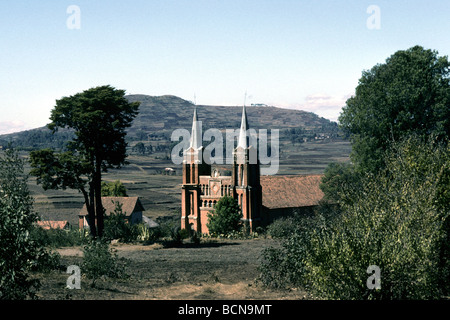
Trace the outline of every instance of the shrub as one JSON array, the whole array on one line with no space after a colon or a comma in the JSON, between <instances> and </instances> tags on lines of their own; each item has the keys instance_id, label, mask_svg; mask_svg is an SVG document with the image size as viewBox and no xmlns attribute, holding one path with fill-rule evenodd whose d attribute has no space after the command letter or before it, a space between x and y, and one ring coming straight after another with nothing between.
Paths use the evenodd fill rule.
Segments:
<instances>
[{"instance_id":1,"label":"shrub","mask_svg":"<svg viewBox=\"0 0 450 320\"><path fill-rule=\"evenodd\" d=\"M137 239L138 232L137 227L132 225L127 221L125 213L123 213L122 209L122 205L120 202L116 202L114 212L111 212L109 216L105 220L103 239L107 240L111 240L116 239L122 242L129 242L133 241Z\"/></svg>"},{"instance_id":2,"label":"shrub","mask_svg":"<svg viewBox=\"0 0 450 320\"><path fill-rule=\"evenodd\" d=\"M45 248L40 248L37 242L33 240L30 234L34 228L34 224L38 219L38 214L32 210L33 200L29 192L27 184L27 177L24 173L24 161L20 159L16 151L9 148L0 159L0 271L0 299L15 299L36 298L36 293L40 286L39 280L35 279L30 279L29 272L41 262L45 260L48 253Z\"/></svg>"},{"instance_id":3,"label":"shrub","mask_svg":"<svg viewBox=\"0 0 450 320\"><path fill-rule=\"evenodd\" d=\"M173 247L178 247L182 245L183 241L183 239L185 239L190 236L189 235L189 231L185 229L182 229L178 226L172 228L168 228L170 236L169 240L167 240L163 241L163 243L164 247L168 248Z\"/></svg>"},{"instance_id":4,"label":"shrub","mask_svg":"<svg viewBox=\"0 0 450 320\"><path fill-rule=\"evenodd\" d=\"M93 240L83 247L84 257L81 269L88 279L92 279L91 287L95 287L95 283L100 277L121 278L126 278L125 265L118 259L116 252L109 248L109 244L102 240Z\"/></svg>"},{"instance_id":5,"label":"shrub","mask_svg":"<svg viewBox=\"0 0 450 320\"><path fill-rule=\"evenodd\" d=\"M236 199L232 197L226 196L220 199L217 203L212 213L208 213L208 219L207 226L210 233L214 235L226 235L234 231L239 231L242 226L242 215L241 210Z\"/></svg>"},{"instance_id":6,"label":"shrub","mask_svg":"<svg viewBox=\"0 0 450 320\"><path fill-rule=\"evenodd\" d=\"M268 236L279 239L286 238L295 233L297 229L298 220L297 222L294 218L295 217L281 217L283 218L279 218L274 221L268 226L266 231Z\"/></svg>"},{"instance_id":7,"label":"shrub","mask_svg":"<svg viewBox=\"0 0 450 320\"><path fill-rule=\"evenodd\" d=\"M59 229L49 229L47 230L35 225L30 234L31 238L35 241L42 247L49 247L56 248L60 247L77 246L85 244L88 238L87 230L82 230L71 228L67 230Z\"/></svg>"},{"instance_id":8,"label":"shrub","mask_svg":"<svg viewBox=\"0 0 450 320\"><path fill-rule=\"evenodd\" d=\"M260 278L264 284L302 286L318 297L332 299L434 299L448 293L449 277L449 252L447 246L448 237L449 201L448 185L450 174L450 151L448 146L431 142L423 143L417 138L413 137L397 143L386 155L387 168L376 176L368 175L362 179L361 188L351 203L340 204L341 215L334 219L321 215L314 217L313 229L300 229L292 236L283 241L281 248L272 248L264 251ZM366 283L368 278L367 269L371 265L377 265L381 270L381 290L368 290Z\"/></svg>"}]
</instances>

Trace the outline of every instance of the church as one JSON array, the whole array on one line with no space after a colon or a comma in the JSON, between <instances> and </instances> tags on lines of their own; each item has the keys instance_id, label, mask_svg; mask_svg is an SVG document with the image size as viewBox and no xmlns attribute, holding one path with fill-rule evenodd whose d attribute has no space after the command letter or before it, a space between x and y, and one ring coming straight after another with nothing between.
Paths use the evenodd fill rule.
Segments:
<instances>
[{"instance_id":1,"label":"church","mask_svg":"<svg viewBox=\"0 0 450 320\"><path fill-rule=\"evenodd\" d=\"M222 196L232 196L238 203L241 208L244 224L248 226L250 231L254 232L256 228L266 226L278 217L290 215L295 212L302 213L312 212L324 195L319 187L321 175L260 176L260 161L250 161L250 155L255 151L249 143L248 131L249 127L245 106L243 106L242 116L237 145L233 152L233 161L231 167L231 175L225 175L218 169L212 169L211 165L204 161L202 141L196 107L194 113L190 144L183 154L181 196L181 228L196 231L200 233L207 234L208 213L214 210L214 207Z\"/></svg>"}]
</instances>

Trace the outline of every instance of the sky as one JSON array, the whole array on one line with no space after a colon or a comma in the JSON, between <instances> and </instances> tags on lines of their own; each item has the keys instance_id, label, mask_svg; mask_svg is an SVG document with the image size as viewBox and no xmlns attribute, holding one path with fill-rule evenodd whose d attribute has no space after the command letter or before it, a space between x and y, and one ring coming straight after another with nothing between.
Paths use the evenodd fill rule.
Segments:
<instances>
[{"instance_id":1,"label":"sky","mask_svg":"<svg viewBox=\"0 0 450 320\"><path fill-rule=\"evenodd\" d=\"M0 5L0 134L40 127L47 124L56 100L98 86L109 84L130 94L173 95L204 105L224 105L237 106L261 103L281 107L310 111L330 120L336 121L346 100L353 94L363 70L368 70L399 50L405 50L416 45L435 50L442 56L450 55L450 0L393 0L389 1L373 0L161 0L39 0L1 0Z\"/></svg>"}]
</instances>

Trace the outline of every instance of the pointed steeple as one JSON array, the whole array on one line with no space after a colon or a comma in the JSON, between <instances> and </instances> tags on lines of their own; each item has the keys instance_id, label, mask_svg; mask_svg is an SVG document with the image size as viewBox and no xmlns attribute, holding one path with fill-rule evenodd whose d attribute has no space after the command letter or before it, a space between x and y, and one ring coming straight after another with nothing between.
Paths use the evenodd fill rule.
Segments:
<instances>
[{"instance_id":1,"label":"pointed steeple","mask_svg":"<svg viewBox=\"0 0 450 320\"><path fill-rule=\"evenodd\" d=\"M201 122L198 121L197 112L197 106L195 106L193 120L191 135L190 147L191 147L197 150L198 149L202 146L201 144L202 138L201 140L201 135L200 128Z\"/></svg>"},{"instance_id":2,"label":"pointed steeple","mask_svg":"<svg viewBox=\"0 0 450 320\"><path fill-rule=\"evenodd\" d=\"M244 103L243 109L241 123L241 125L239 134L238 147L243 147L241 148L247 149L249 146L247 134L247 130L249 129L246 112L245 104Z\"/></svg>"}]
</instances>

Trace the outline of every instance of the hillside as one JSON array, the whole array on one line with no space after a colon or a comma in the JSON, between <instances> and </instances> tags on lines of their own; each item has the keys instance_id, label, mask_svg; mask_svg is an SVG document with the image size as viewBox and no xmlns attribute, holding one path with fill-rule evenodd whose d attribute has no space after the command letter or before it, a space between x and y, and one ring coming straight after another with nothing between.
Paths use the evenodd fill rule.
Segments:
<instances>
[{"instance_id":1,"label":"hillside","mask_svg":"<svg viewBox=\"0 0 450 320\"><path fill-rule=\"evenodd\" d=\"M163 96L157 97L142 95L130 95L126 97L131 101L140 101L141 103L139 114L134 121L132 126L129 131L130 135L139 130L150 132L162 132L171 131L178 128L183 128L190 129L192 125L192 118L194 105L190 102L174 96ZM247 110L250 126L256 129L264 128L269 129L277 129L296 128L301 127L309 130L321 128L330 124L329 120L321 118L313 113L297 110L284 109L275 107L249 106ZM242 112L242 106L219 106L197 105L199 121L203 122L204 129L213 128L221 129L232 128L239 128Z\"/></svg>"},{"instance_id":2,"label":"hillside","mask_svg":"<svg viewBox=\"0 0 450 320\"><path fill-rule=\"evenodd\" d=\"M161 140L169 141L172 130L183 128L190 130L192 124L193 104L178 97L168 95L162 96L134 95L127 95L129 102L140 101L139 113L128 130L127 141L137 141L146 140L150 137L157 137ZM313 139L315 135L336 135L337 129L336 124L309 112L264 106L249 106L247 111L250 127L257 129L279 129L282 136L290 133L284 129L300 129L305 133L309 133ZM16 147L26 150L31 150L49 147L58 149L63 147L66 141L71 140L72 132L68 130L61 130L54 134L45 127L34 129L0 136L0 145L4 146L11 143ZM198 105L198 119L203 122L203 129L214 128L222 130L229 128L237 129L240 125L242 106L216 106ZM298 131L293 132L298 136Z\"/></svg>"},{"instance_id":3,"label":"hillside","mask_svg":"<svg viewBox=\"0 0 450 320\"><path fill-rule=\"evenodd\" d=\"M190 131L192 126L193 104L188 101L172 96L155 97L143 95L131 95L126 97L131 101L142 101L139 112L128 132L127 139L129 143L128 156L127 160L129 164L118 170L110 170L101 177L105 181L121 180L127 188L129 196L139 196L146 211L145 215L154 219L162 219L179 216L181 200L181 165L174 164L170 158L171 144L170 138L173 129L184 128ZM337 124L308 112L261 106L251 106L246 109L251 128L280 129L280 162L278 174L286 175L297 174L321 174L331 161L348 161L351 148L350 143L338 137ZM29 177L29 187L35 201L34 207L44 220L68 220L71 224L76 226L78 222L78 213L83 205L84 197L76 190L43 190L42 186L36 184L36 177ZM65 143L73 138L73 132L69 130L59 130L54 136L47 127L0 136L0 145L5 146L9 141L16 147L23 150L20 154L27 159L29 150L49 147L58 149L63 148ZM203 121L203 128L238 129L240 125L242 106L227 107L223 106L207 106L199 105L198 110L199 120ZM174 174L166 175L164 170L168 167L175 169ZM26 172L30 170L28 162ZM136 148L139 143L141 148Z\"/></svg>"}]
</instances>

